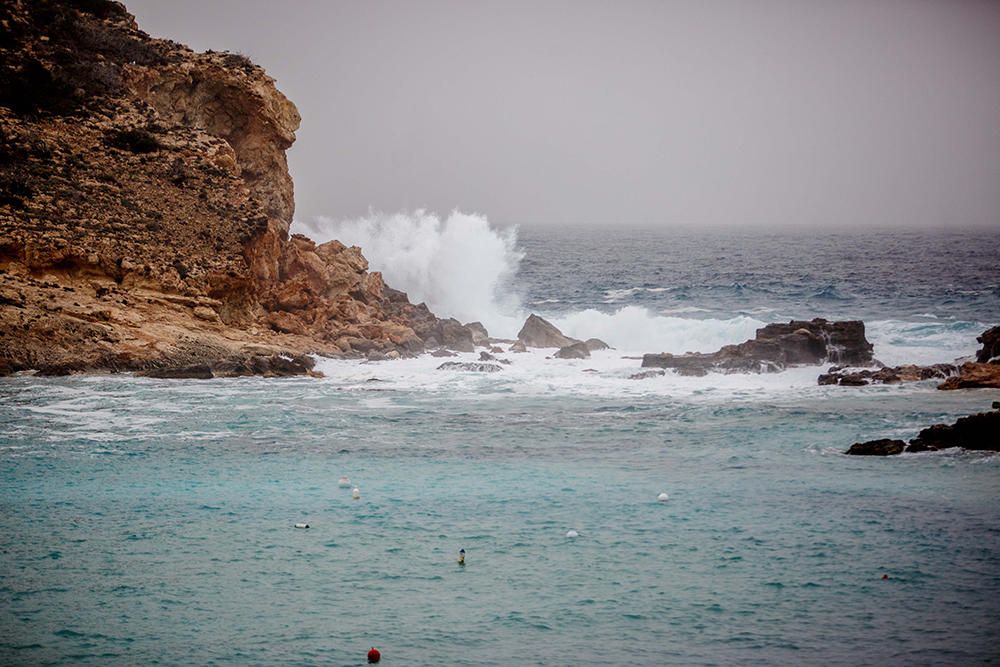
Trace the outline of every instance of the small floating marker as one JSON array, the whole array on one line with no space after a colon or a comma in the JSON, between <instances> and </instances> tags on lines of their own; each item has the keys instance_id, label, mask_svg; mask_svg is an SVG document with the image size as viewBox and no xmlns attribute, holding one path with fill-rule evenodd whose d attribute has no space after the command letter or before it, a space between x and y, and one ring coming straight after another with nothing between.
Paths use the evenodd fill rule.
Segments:
<instances>
[{"instance_id":1,"label":"small floating marker","mask_svg":"<svg viewBox=\"0 0 1000 667\"><path fill-rule=\"evenodd\" d=\"M338 481L338 486L343 488L347 488L351 486L351 480L345 476L341 476Z\"/></svg>"},{"instance_id":2,"label":"small floating marker","mask_svg":"<svg viewBox=\"0 0 1000 667\"><path fill-rule=\"evenodd\" d=\"M300 522L299 523L295 523L294 526L297 529L309 529L310 527L308 523Z\"/></svg>"},{"instance_id":3,"label":"small floating marker","mask_svg":"<svg viewBox=\"0 0 1000 667\"><path fill-rule=\"evenodd\" d=\"M660 502L667 502L669 499L669 495L665 492L661 492L657 497L657 501Z\"/></svg>"},{"instance_id":4,"label":"small floating marker","mask_svg":"<svg viewBox=\"0 0 1000 667\"><path fill-rule=\"evenodd\" d=\"M463 547L461 550L460 548L459 555L457 561L460 566L464 566L465 564L465 551Z\"/></svg>"},{"instance_id":5,"label":"small floating marker","mask_svg":"<svg viewBox=\"0 0 1000 667\"><path fill-rule=\"evenodd\" d=\"M889 575L887 574L883 574L881 578L883 580L887 580L889 579Z\"/></svg>"},{"instance_id":6,"label":"small floating marker","mask_svg":"<svg viewBox=\"0 0 1000 667\"><path fill-rule=\"evenodd\" d=\"M566 538L575 538L579 536L579 533L575 530L569 530L566 534Z\"/></svg>"},{"instance_id":7,"label":"small floating marker","mask_svg":"<svg viewBox=\"0 0 1000 667\"><path fill-rule=\"evenodd\" d=\"M380 662L381 656L380 652L377 648L373 647L367 652L367 657L368 663L372 664Z\"/></svg>"},{"instance_id":8,"label":"small floating marker","mask_svg":"<svg viewBox=\"0 0 1000 667\"><path fill-rule=\"evenodd\" d=\"M355 487L352 491L351 496L353 500L359 500L361 497L361 493L359 488Z\"/></svg>"}]
</instances>

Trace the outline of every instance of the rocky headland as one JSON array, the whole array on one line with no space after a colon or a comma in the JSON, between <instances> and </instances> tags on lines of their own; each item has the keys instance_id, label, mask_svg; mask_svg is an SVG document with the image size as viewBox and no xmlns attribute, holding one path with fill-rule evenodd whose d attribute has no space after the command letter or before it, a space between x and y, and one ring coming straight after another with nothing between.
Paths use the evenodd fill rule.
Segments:
<instances>
[{"instance_id":1,"label":"rocky headland","mask_svg":"<svg viewBox=\"0 0 1000 667\"><path fill-rule=\"evenodd\" d=\"M360 249L332 241L319 245L304 236L288 234L294 210L293 188L285 157L301 120L298 111L263 70L243 56L229 53L196 53L181 44L145 35L120 3L104 0L70 3L47 0L11 0L0 8L0 375L28 369L50 374L136 370L161 376L182 375L300 374L312 369L307 353L330 356L413 355L435 345L470 350L478 331L453 320L439 320L426 307L387 287L378 272L371 272Z\"/></svg>"}]
</instances>

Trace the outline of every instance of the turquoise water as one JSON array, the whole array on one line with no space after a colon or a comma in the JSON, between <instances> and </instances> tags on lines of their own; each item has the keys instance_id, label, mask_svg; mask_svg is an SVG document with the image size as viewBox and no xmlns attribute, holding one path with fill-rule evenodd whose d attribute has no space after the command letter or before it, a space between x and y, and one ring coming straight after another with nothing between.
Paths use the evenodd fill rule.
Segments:
<instances>
[{"instance_id":1,"label":"turquoise water","mask_svg":"<svg viewBox=\"0 0 1000 667\"><path fill-rule=\"evenodd\" d=\"M437 372L438 358L393 362L321 361L326 379L164 381L123 376L51 378L20 377L0 379L0 664L361 665L370 646L379 646L385 665L805 664L864 665L975 664L1000 661L1000 456L959 451L880 458L845 457L842 452L855 440L913 436L925 426L989 408L1000 391L938 392L932 383L856 388L816 386L816 367L763 376L660 377L632 381L638 352L710 349L747 338L760 323L793 315L865 316L877 357L893 361L943 362L976 350L975 335L1000 319L993 236L957 244L934 238L897 237L878 252L928 260L863 278L871 262L862 239L821 240L775 261L773 242L744 243L739 266L731 248L712 259L712 244L616 235L566 238L549 231L523 237L522 300L575 334L606 335L617 348L577 362L545 359L545 352L514 356L503 372L485 375ZM962 266L935 293L931 257ZM362 491L357 502L336 481L346 474ZM835 273L813 269L840 257ZM455 563L459 548L468 551L465 568Z\"/></svg>"},{"instance_id":2,"label":"turquoise water","mask_svg":"<svg viewBox=\"0 0 1000 667\"><path fill-rule=\"evenodd\" d=\"M838 453L857 438L916 430L920 425L985 407L1000 393L944 393L925 386L907 391L832 392L823 400L762 392L681 400L521 395L510 387L482 385L482 397L371 390L362 381L258 380L184 382L108 377L58 380L19 378L3 383L2 529L0 658L7 664L360 664L369 646L378 645L388 664L954 664L996 659L1000 586L999 458L967 452L857 460ZM358 502L336 482L347 474L363 493ZM464 569L454 563L459 547L469 553Z\"/></svg>"}]
</instances>

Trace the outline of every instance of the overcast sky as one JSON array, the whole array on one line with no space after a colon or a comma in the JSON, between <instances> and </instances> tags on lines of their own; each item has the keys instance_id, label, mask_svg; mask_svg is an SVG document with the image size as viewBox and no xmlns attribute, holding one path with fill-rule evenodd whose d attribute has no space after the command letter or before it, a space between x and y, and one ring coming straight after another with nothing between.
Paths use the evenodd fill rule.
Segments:
<instances>
[{"instance_id":1,"label":"overcast sky","mask_svg":"<svg viewBox=\"0 0 1000 667\"><path fill-rule=\"evenodd\" d=\"M496 223L748 225L806 225L832 229L850 226L1000 226L1000 2L964 0L789 0L658 2L414 1L126 0L144 30L196 48L240 51L265 68L302 113L302 126L289 156L296 188L297 218L357 217L371 208L387 212L421 207L444 213L454 208L483 213Z\"/></svg>"}]
</instances>

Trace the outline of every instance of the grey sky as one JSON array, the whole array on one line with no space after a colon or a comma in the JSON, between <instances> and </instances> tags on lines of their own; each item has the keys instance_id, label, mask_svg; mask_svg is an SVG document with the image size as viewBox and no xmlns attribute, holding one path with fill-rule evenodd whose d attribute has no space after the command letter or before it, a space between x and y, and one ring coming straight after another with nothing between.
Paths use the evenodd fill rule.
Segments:
<instances>
[{"instance_id":1,"label":"grey sky","mask_svg":"<svg viewBox=\"0 0 1000 667\"><path fill-rule=\"evenodd\" d=\"M422 207L444 213L454 208L483 213L497 223L749 225L808 225L833 230L847 226L1000 226L1000 3L962 0L760 0L752 2L408 1L130 0L126 3L146 32L186 43L194 48L241 51L263 66L300 110L304 122L289 156L296 185L297 217L357 217L371 208L387 212Z\"/></svg>"}]
</instances>

